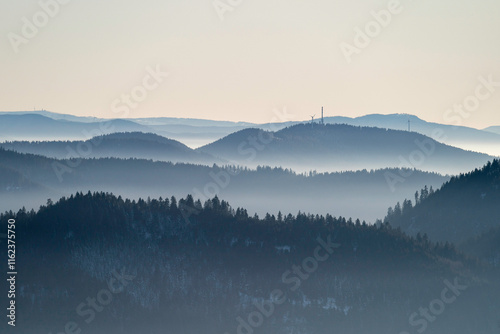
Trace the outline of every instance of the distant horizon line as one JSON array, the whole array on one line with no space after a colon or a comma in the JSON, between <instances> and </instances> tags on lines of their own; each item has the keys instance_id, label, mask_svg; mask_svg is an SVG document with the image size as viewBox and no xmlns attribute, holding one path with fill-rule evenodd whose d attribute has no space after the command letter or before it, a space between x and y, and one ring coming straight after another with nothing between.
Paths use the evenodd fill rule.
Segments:
<instances>
[{"instance_id":1,"label":"distant horizon line","mask_svg":"<svg viewBox=\"0 0 500 334\"><path fill-rule=\"evenodd\" d=\"M167 116L157 116L135 117L119 118L121 117L111 118L91 116L85 115L85 116L70 114L72 113L61 113L43 109L37 109L35 110L0 110L0 115L9 113L16 114L24 113L25 114L36 114L44 112L62 116L69 116L79 118L102 120L132 120L155 119L160 119L164 118L168 119L189 120L209 121L218 122L224 122L237 124L240 123L255 125L261 125L277 123L304 122L311 122L311 119L296 120L292 120L281 122L273 122L259 123L241 120L239 121L214 119ZM341 115L329 116L323 117L326 119L340 117L354 120L360 118L370 116L410 116L428 123L469 128L483 131L491 127L495 127L498 125L491 125L481 128L471 126L450 124L428 121L414 114L404 113L389 113L385 114L381 113L369 113L354 117ZM320 118L315 120L320 122Z\"/></svg>"},{"instance_id":2,"label":"distant horizon line","mask_svg":"<svg viewBox=\"0 0 500 334\"><path fill-rule=\"evenodd\" d=\"M214 121L223 122L240 123L261 124L276 123L299 122L311 122L307 119L303 120L294 120L283 122L275 122L259 123L241 120L237 121L215 119L201 118L184 117L166 116L158 116L136 117L129 117L123 118L119 117L113 118L102 117L98 117L91 115L85 115L85 116L68 113L64 113L56 112L45 109L37 109L32 111L30 110L0 110L0 114L7 113L30 113L45 112L59 115L64 116L70 116L80 118L90 118L107 120L122 119L144 119L167 118L175 119L198 120ZM390 113L386 114L380 113L369 113L354 117L342 115L329 116L325 116L324 118L345 117L343 118L355 119L367 116L376 116L374 115L389 116L394 115L411 116L417 118L426 122L430 122L414 114L404 113ZM319 118L315 120L319 121Z\"/></svg>"}]
</instances>

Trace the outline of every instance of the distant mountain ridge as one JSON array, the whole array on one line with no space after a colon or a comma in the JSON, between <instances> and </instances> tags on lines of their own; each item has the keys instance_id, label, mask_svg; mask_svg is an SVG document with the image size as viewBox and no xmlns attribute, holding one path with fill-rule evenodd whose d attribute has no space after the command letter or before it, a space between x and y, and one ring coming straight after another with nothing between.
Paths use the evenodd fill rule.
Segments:
<instances>
[{"instance_id":1,"label":"distant mountain ridge","mask_svg":"<svg viewBox=\"0 0 500 334\"><path fill-rule=\"evenodd\" d=\"M59 159L78 158L104 158L108 157L123 158L154 159L153 160L177 162L213 164L223 162L208 154L198 152L177 141L173 140L150 133L134 132L129 133L114 133L95 137L85 141L49 141L37 142L19 141L0 143L0 147L22 153L26 153L37 154Z\"/></svg>"},{"instance_id":2,"label":"distant mountain ridge","mask_svg":"<svg viewBox=\"0 0 500 334\"><path fill-rule=\"evenodd\" d=\"M491 132L497 134L499 134L500 136L500 126L493 126L489 127L482 130L485 131Z\"/></svg>"},{"instance_id":3,"label":"distant mountain ridge","mask_svg":"<svg viewBox=\"0 0 500 334\"><path fill-rule=\"evenodd\" d=\"M126 153L124 148L120 148L118 153L113 153L110 145L104 155L104 147L98 148L91 157L113 156L126 158L137 157L148 159L168 160L176 162L197 162L195 156L211 155L216 157L216 161L224 161L254 167L261 165L273 165L303 171L315 170L326 171L377 169L388 167L408 167L449 174L455 174L479 167L493 158L484 154L469 152L441 144L437 141L414 132L391 130L372 127L359 127L342 124L295 124L274 132L267 132L258 128L245 128L200 148L189 156L171 157L157 149L143 147L143 151L134 150L135 153ZM0 115L0 138L4 141L19 141L18 137L28 137L21 140L73 140L88 140L92 138L119 132L163 133L166 131L175 135L169 139L174 140L175 136L201 139L218 135L234 127L196 127L185 125L154 126L150 127L125 120L111 120L106 122L86 123L52 119L44 116L27 114L28 115ZM39 153L58 158L68 157L66 152L62 153L62 148L52 152L47 146L52 144L37 144L39 148L44 147L44 152L38 152L28 143L16 143L16 149L11 143L9 147L24 152ZM417 142L432 145L432 153L427 155L426 147L420 147ZM412 163L412 158L421 157L421 163ZM201 159L210 163L210 159ZM499 136L488 132L492 136Z\"/></svg>"},{"instance_id":4,"label":"distant mountain ridge","mask_svg":"<svg viewBox=\"0 0 500 334\"><path fill-rule=\"evenodd\" d=\"M325 117L325 124L344 124L358 126L365 126L396 130L407 130L409 119L412 131L432 137L435 131L442 131L441 142L453 146L468 150L481 152L500 157L500 127L492 127L481 130L463 126L456 126L427 122L413 115L403 114L369 114L367 115L353 118L341 116ZM152 117L150 118L131 118L123 120L129 122L126 128L118 126L115 132L133 131L150 132L180 141L189 146L195 148L203 146L222 138L232 133L248 128L258 128L267 131L271 130L275 131L297 124L309 124L311 121L293 121L259 124L248 122L239 122L184 118L166 117ZM5 123L6 132L0 134L0 140L75 140L88 139L90 136L81 136L82 128L75 129L74 124L63 124L64 121L76 123L85 123L93 124L82 129L98 129L100 123L112 122L114 120L59 114L43 110L39 111L0 112L0 124ZM9 120L1 117L7 115L28 117L26 123L30 123L29 116L34 114L40 115L58 121L57 130L53 127L29 130L23 128L21 124L9 124ZM65 130L66 126L72 129ZM111 132L101 133L106 134Z\"/></svg>"},{"instance_id":5,"label":"distant mountain ridge","mask_svg":"<svg viewBox=\"0 0 500 334\"><path fill-rule=\"evenodd\" d=\"M56 120L62 120L66 121L79 122L90 123L100 121L106 121L103 119L94 117L86 116L76 116L68 114L63 114L52 112L45 110L34 110L32 111L18 111L4 112L0 112L0 115L18 115L16 116L25 115L38 115L50 118Z\"/></svg>"},{"instance_id":6,"label":"distant mountain ridge","mask_svg":"<svg viewBox=\"0 0 500 334\"><path fill-rule=\"evenodd\" d=\"M7 114L5 115L0 115L0 141L13 140L77 140L88 139L100 135L108 134L116 132L152 132L150 128L126 120L118 119L111 120L104 122L79 122L63 120L56 120L45 116L34 114L15 115Z\"/></svg>"},{"instance_id":7,"label":"distant mountain ridge","mask_svg":"<svg viewBox=\"0 0 500 334\"><path fill-rule=\"evenodd\" d=\"M487 153L496 156L500 156L500 130L497 132L500 127L493 127L484 130L480 130L463 126L458 126L429 122L425 121L414 115L402 114L392 114L388 115L376 114L372 114L354 118L344 117L325 117L325 123L345 124L359 126L368 126L407 131L408 127L408 120L410 123L410 130L431 137L438 131L443 134L441 142L453 146L459 147L464 149Z\"/></svg>"}]
</instances>

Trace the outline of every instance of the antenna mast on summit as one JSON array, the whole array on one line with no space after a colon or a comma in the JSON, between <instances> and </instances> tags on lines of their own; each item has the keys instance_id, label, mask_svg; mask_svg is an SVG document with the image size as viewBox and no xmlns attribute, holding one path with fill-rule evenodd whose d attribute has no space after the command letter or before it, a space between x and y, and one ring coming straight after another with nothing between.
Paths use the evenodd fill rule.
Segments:
<instances>
[{"instance_id":1,"label":"antenna mast on summit","mask_svg":"<svg viewBox=\"0 0 500 334\"><path fill-rule=\"evenodd\" d=\"M323 111L323 107L322 105L321 118L321 122L323 126L324 124L324 118Z\"/></svg>"},{"instance_id":2,"label":"antenna mast on summit","mask_svg":"<svg viewBox=\"0 0 500 334\"><path fill-rule=\"evenodd\" d=\"M408 132L411 132L411 122L409 118L408 121Z\"/></svg>"}]
</instances>

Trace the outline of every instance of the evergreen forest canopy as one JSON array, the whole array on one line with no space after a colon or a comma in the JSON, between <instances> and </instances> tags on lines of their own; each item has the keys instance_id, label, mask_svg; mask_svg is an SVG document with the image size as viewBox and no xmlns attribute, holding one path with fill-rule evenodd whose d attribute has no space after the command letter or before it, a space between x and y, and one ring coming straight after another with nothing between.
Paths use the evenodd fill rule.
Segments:
<instances>
[{"instance_id":1,"label":"evergreen forest canopy","mask_svg":"<svg viewBox=\"0 0 500 334\"><path fill-rule=\"evenodd\" d=\"M94 333L136 333L147 327L150 333L194 333L236 333L239 325L250 326L248 316L262 305L274 305L273 311L257 329L262 333L288 333L292 328L299 333L338 331L344 333L379 333L409 331L426 328L427 333L467 333L480 330L491 332L498 327L498 269L458 251L451 243L434 243L425 235L410 237L387 224L371 225L350 218L304 214L251 215L243 208L232 208L229 203L216 197L202 202L189 195L185 198L170 197L133 201L105 193L79 193L53 203L51 199L37 211L6 212L0 216L0 222L5 225L8 219L16 219L16 236L23 246L19 248L19 271L31 274L19 277L19 323L24 331L59 333L70 320L83 330ZM438 297L448 283L459 286L455 302L447 307L446 316L434 322L425 321L419 309ZM127 278L127 285L99 312L87 304L87 298L104 289L117 273ZM322 261L311 262L317 247L323 245ZM272 302L273 290L283 291L282 304ZM413 315L413 326L408 322Z\"/></svg>"},{"instance_id":2,"label":"evergreen forest canopy","mask_svg":"<svg viewBox=\"0 0 500 334\"><path fill-rule=\"evenodd\" d=\"M320 173L313 171L306 173L297 173L289 169L265 166L259 166L254 169L229 165L215 165L209 166L135 159L102 158L61 160L30 154L24 154L0 148L0 210L18 209L23 205L29 208L37 208L50 197L55 199L82 191L108 191L124 197L133 199L164 196L165 192L179 197L189 193L203 201L217 194L223 198L231 198L232 203L262 215L268 212L287 211L295 213L299 210L321 214L331 213L357 217L372 223L384 214L385 208L398 200L412 194L414 190L427 184L438 187L450 178L439 174L406 169L391 169L350 171L331 173ZM351 196L355 197L358 202L353 201ZM388 182L388 177L395 182Z\"/></svg>"},{"instance_id":3,"label":"evergreen forest canopy","mask_svg":"<svg viewBox=\"0 0 500 334\"><path fill-rule=\"evenodd\" d=\"M419 192L415 193L414 200L415 206L410 199L404 200L402 205L398 202L394 208L389 208L385 221L411 235L419 233L426 233L433 241L448 241L456 243L461 243L472 237L476 237L493 228L500 227L500 167L500 161L495 159L479 169L452 177L439 189L435 191L431 188L425 187Z\"/></svg>"}]
</instances>

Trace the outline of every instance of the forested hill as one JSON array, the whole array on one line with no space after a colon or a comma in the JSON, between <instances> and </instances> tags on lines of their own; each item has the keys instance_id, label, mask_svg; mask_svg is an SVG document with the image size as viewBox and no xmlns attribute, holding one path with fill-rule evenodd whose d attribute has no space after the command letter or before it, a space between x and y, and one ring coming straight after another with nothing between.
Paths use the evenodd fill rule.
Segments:
<instances>
[{"instance_id":1,"label":"forested hill","mask_svg":"<svg viewBox=\"0 0 500 334\"><path fill-rule=\"evenodd\" d=\"M208 154L198 152L177 141L160 136L152 133L132 132L124 132L98 136L84 141L13 141L1 143L0 147L22 153L38 154L59 159L98 158L112 157L119 158L127 158L148 159L164 161L191 163L202 163L207 164L220 163L221 161Z\"/></svg>"},{"instance_id":2,"label":"forested hill","mask_svg":"<svg viewBox=\"0 0 500 334\"><path fill-rule=\"evenodd\" d=\"M386 220L393 226L400 227L404 231L412 235L419 233L427 233L431 240L442 241L461 242L485 232L492 228L500 226L500 160L493 160L480 169L453 177L438 190L431 192L426 188L416 195L417 204L408 199L402 204L398 203L394 208L390 208Z\"/></svg>"},{"instance_id":3,"label":"forested hill","mask_svg":"<svg viewBox=\"0 0 500 334\"><path fill-rule=\"evenodd\" d=\"M260 306L274 304L273 309L258 327L260 333L324 333L332 329L345 334L397 333L422 328L408 322L410 315L439 296L448 283L460 286L453 306L446 309L446 316L429 326L428 333L452 332L462 334L478 331L490 333L495 328L500 288L481 279L483 268L456 252L452 246L435 245L424 239L411 238L385 225L372 226L340 217L299 214L267 215L261 218L248 215L246 209L234 208L216 197L202 203L190 197L132 201L102 193L77 194L54 204L50 201L36 213L23 211L1 215L0 222L4 227L9 219L16 219L16 240L18 244L18 288L21 292L17 298L19 332L61 332L67 322L74 321L80 329L90 333L138 333L146 325L150 333L194 333L237 333L238 317L245 319ZM126 283L98 313L84 303L91 296L101 300L117 273L126 278ZM282 293L276 298L276 289Z\"/></svg>"},{"instance_id":4,"label":"forested hill","mask_svg":"<svg viewBox=\"0 0 500 334\"><path fill-rule=\"evenodd\" d=\"M115 158L58 160L30 154L22 154L0 148L0 169L8 170L9 174L0 173L0 210L11 209L18 209L24 206L37 208L49 198L58 198L80 191L108 191L130 198L163 196L166 192L179 196L185 196L188 192L203 200L212 197L217 194L225 198L231 198L233 203L259 213L283 211L297 212L299 210L324 214L331 212L348 216L355 216L372 222L384 215L385 208L401 198L411 195L414 190L428 183L438 187L449 178L438 174L411 170L388 169L372 171L363 170L354 172L297 174L289 169L262 167L253 170L228 166L209 166L163 162L135 159L119 159ZM388 184L387 175L401 179L397 184ZM355 197L358 202L354 202L350 196ZM407 176L402 180L401 175Z\"/></svg>"},{"instance_id":5,"label":"forested hill","mask_svg":"<svg viewBox=\"0 0 500 334\"><path fill-rule=\"evenodd\" d=\"M456 174L474 169L482 165L493 158L488 155L464 150L440 143L438 138L434 139L414 132L390 130L372 127L360 127L341 124L297 124L272 133L258 129L245 129L225 137L197 150L231 161L250 166L261 164L287 167L297 170L309 170L313 169L330 171L343 170L372 169L391 167L407 167L447 174Z\"/></svg>"}]
</instances>

